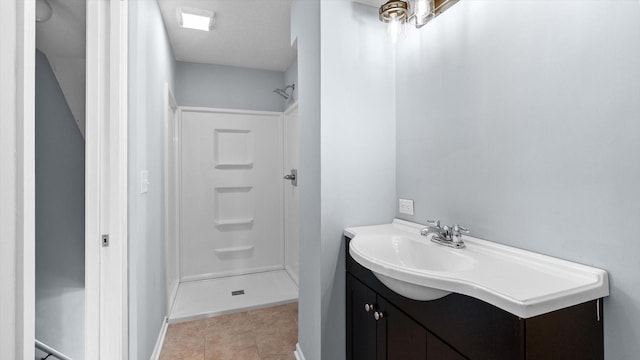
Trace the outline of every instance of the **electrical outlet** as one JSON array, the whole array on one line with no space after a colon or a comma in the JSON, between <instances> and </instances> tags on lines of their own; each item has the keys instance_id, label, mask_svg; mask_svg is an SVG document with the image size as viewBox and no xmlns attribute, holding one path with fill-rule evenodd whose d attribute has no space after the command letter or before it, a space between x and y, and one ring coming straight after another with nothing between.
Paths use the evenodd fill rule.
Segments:
<instances>
[{"instance_id":1,"label":"electrical outlet","mask_svg":"<svg viewBox=\"0 0 640 360\"><path fill-rule=\"evenodd\" d=\"M399 199L399 213L402 214L410 215L414 215L414 202L413 200L405 199Z\"/></svg>"}]
</instances>

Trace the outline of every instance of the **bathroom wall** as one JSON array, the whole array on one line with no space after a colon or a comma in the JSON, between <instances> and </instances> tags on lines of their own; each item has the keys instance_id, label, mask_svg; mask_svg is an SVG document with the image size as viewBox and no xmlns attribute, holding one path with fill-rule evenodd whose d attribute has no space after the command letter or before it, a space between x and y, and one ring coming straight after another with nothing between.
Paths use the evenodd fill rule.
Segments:
<instances>
[{"instance_id":1,"label":"bathroom wall","mask_svg":"<svg viewBox=\"0 0 640 360\"><path fill-rule=\"evenodd\" d=\"M347 1L321 1L321 126L322 270L322 359L340 359L345 357L345 281L343 229L350 226L391 222L395 212L395 150L396 146L395 99L395 58L394 45L386 39L386 29L378 20L376 8Z\"/></svg>"},{"instance_id":2,"label":"bathroom wall","mask_svg":"<svg viewBox=\"0 0 640 360\"><path fill-rule=\"evenodd\" d=\"M299 169L298 174L300 243L299 302L299 325L298 342L306 360L320 360L321 344L321 283L320 268L321 264L320 225L320 59L318 55L320 51L320 0L293 0L291 12L291 43L297 42L299 69L298 73L299 105Z\"/></svg>"},{"instance_id":3,"label":"bathroom wall","mask_svg":"<svg viewBox=\"0 0 640 360\"><path fill-rule=\"evenodd\" d=\"M84 207L85 143L47 58L42 52L36 51L35 117L36 127L35 139L36 203L36 338L75 359L84 359L84 282L85 278L84 229Z\"/></svg>"},{"instance_id":4,"label":"bathroom wall","mask_svg":"<svg viewBox=\"0 0 640 360\"><path fill-rule=\"evenodd\" d=\"M205 64L177 61L175 72L176 85L175 96L179 106L195 106L215 108L226 108L269 111L284 111L283 98L272 90L284 87L284 72L261 70L229 66Z\"/></svg>"},{"instance_id":5,"label":"bathroom wall","mask_svg":"<svg viewBox=\"0 0 640 360\"><path fill-rule=\"evenodd\" d=\"M604 301L605 350L607 359L632 359L640 352L640 344L632 339L640 339L640 242L635 227L640 216L640 121L640 3L634 1L462 1L419 31L413 32L399 45L397 59L397 196L415 200L416 216L397 215L402 218L424 223L428 219L438 218L447 224L458 223L470 227L474 236L602 268L609 271L611 296Z\"/></svg>"},{"instance_id":6,"label":"bathroom wall","mask_svg":"<svg viewBox=\"0 0 640 360\"><path fill-rule=\"evenodd\" d=\"M346 1L294 1L292 11L292 37L298 43L300 131L300 248L300 303L299 342L306 360L340 359L345 357L345 328L344 255L342 232L345 226L388 222L394 217L395 190L395 59L392 45L385 40L385 28L378 23L376 9ZM377 76L372 82L372 73Z\"/></svg>"},{"instance_id":7,"label":"bathroom wall","mask_svg":"<svg viewBox=\"0 0 640 360\"><path fill-rule=\"evenodd\" d=\"M166 313L164 236L163 213L164 202L163 197L163 150L164 96L165 82L174 90L175 63L158 5L156 0L129 1L129 82L129 209L129 350L131 359L149 359L152 353ZM148 192L141 195L139 178L141 170L147 170L150 184Z\"/></svg>"}]
</instances>

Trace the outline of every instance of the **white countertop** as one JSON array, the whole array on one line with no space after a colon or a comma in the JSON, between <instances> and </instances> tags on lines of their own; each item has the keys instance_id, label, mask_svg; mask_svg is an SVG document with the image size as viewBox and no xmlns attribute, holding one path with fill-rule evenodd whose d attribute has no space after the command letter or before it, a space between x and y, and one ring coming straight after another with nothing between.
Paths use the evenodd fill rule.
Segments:
<instances>
[{"instance_id":1,"label":"white countertop","mask_svg":"<svg viewBox=\"0 0 640 360\"><path fill-rule=\"evenodd\" d=\"M603 270L467 236L462 237L467 248L453 249L434 243L418 233L423 225L396 219L390 224L346 228L343 233L352 238L350 254L356 261L376 274L396 279L405 283L463 294L485 301L522 318L528 318L582 303L609 295L608 274ZM429 265L417 258L416 245L422 251L431 251L429 255L446 262L464 258L465 266L457 268L453 265L450 270L443 268L431 269Z\"/></svg>"}]
</instances>

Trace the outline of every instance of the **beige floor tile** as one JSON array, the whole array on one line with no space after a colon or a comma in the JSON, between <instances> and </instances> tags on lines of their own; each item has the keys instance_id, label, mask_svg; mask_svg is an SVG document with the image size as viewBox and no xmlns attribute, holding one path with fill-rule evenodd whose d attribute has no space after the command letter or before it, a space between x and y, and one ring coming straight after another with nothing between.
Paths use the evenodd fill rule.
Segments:
<instances>
[{"instance_id":1,"label":"beige floor tile","mask_svg":"<svg viewBox=\"0 0 640 360\"><path fill-rule=\"evenodd\" d=\"M257 351L257 347L253 346L254 347L233 350L228 348L217 349L213 350L207 350L205 353L205 360L261 360Z\"/></svg>"},{"instance_id":2,"label":"beige floor tile","mask_svg":"<svg viewBox=\"0 0 640 360\"><path fill-rule=\"evenodd\" d=\"M282 336L291 337L297 337L298 329L297 324L288 315L286 318L284 317L270 319L269 321L255 321L254 326L254 332L256 336L278 334Z\"/></svg>"},{"instance_id":3,"label":"beige floor tile","mask_svg":"<svg viewBox=\"0 0 640 360\"><path fill-rule=\"evenodd\" d=\"M207 350L222 349L224 348L234 350L247 348L256 346L256 339L254 334L252 331L240 332L221 332L223 331L213 334L208 334L206 339L205 348Z\"/></svg>"},{"instance_id":4,"label":"beige floor tile","mask_svg":"<svg viewBox=\"0 0 640 360\"><path fill-rule=\"evenodd\" d=\"M161 360L204 360L204 331L206 324L201 321L190 321L181 323L171 324L168 327L161 355Z\"/></svg>"},{"instance_id":5,"label":"beige floor tile","mask_svg":"<svg viewBox=\"0 0 640 360\"><path fill-rule=\"evenodd\" d=\"M265 335L256 335L256 342L258 347L258 351L261 357L262 357L292 353L294 352L297 339L290 334L276 333Z\"/></svg>"},{"instance_id":6,"label":"beige floor tile","mask_svg":"<svg viewBox=\"0 0 640 360\"><path fill-rule=\"evenodd\" d=\"M237 313L239 314L226 315L219 317L207 319L207 323L208 325L205 331L207 337L212 337L209 335L214 335L218 333L232 333L249 332L253 330L254 326L250 317L245 313Z\"/></svg>"},{"instance_id":7,"label":"beige floor tile","mask_svg":"<svg viewBox=\"0 0 640 360\"><path fill-rule=\"evenodd\" d=\"M283 306L286 311L291 312L295 312L297 315L298 309L298 303L296 302L288 304L287 304Z\"/></svg>"},{"instance_id":8,"label":"beige floor tile","mask_svg":"<svg viewBox=\"0 0 640 360\"><path fill-rule=\"evenodd\" d=\"M263 357L261 357L261 360L295 360L295 356L292 352L291 354L287 354L271 355Z\"/></svg>"},{"instance_id":9,"label":"beige floor tile","mask_svg":"<svg viewBox=\"0 0 640 360\"><path fill-rule=\"evenodd\" d=\"M160 359L165 360L295 360L293 353L297 339L297 314L298 308L297 303L278 306L219 316L200 320L171 324L168 329Z\"/></svg>"},{"instance_id":10,"label":"beige floor tile","mask_svg":"<svg viewBox=\"0 0 640 360\"><path fill-rule=\"evenodd\" d=\"M189 351L181 352L168 351L162 350L162 354L160 356L160 360L204 360L204 350L193 350Z\"/></svg>"},{"instance_id":11,"label":"beige floor tile","mask_svg":"<svg viewBox=\"0 0 640 360\"><path fill-rule=\"evenodd\" d=\"M204 356L205 354L204 350L204 346L199 347L181 348L168 348L164 346L160 356L160 360L204 360Z\"/></svg>"}]
</instances>

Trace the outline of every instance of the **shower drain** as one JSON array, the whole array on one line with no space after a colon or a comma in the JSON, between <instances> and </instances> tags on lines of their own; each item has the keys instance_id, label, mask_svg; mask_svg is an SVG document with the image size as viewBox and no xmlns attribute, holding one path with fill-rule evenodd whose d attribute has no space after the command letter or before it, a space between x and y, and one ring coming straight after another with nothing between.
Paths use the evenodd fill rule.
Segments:
<instances>
[{"instance_id":1,"label":"shower drain","mask_svg":"<svg viewBox=\"0 0 640 360\"><path fill-rule=\"evenodd\" d=\"M231 291L232 296L244 295L246 291L242 290Z\"/></svg>"}]
</instances>

